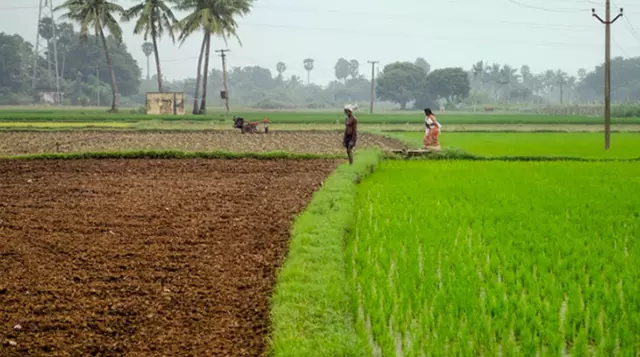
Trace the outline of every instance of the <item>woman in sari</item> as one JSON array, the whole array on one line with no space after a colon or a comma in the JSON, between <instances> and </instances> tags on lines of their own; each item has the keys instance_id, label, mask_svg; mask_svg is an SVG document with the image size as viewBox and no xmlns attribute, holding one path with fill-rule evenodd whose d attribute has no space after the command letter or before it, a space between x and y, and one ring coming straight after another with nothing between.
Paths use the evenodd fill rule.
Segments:
<instances>
[{"instance_id":1,"label":"woman in sari","mask_svg":"<svg viewBox=\"0 0 640 357\"><path fill-rule=\"evenodd\" d=\"M425 114L425 126L424 147L440 147L439 139L440 129L442 127L429 107L424 110Z\"/></svg>"}]
</instances>

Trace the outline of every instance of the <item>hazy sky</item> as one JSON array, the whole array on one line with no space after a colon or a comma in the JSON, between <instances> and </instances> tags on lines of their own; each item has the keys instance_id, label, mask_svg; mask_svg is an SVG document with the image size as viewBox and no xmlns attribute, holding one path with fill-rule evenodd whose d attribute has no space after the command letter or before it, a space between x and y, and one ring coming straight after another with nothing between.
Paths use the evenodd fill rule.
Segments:
<instances>
[{"instance_id":1,"label":"hazy sky","mask_svg":"<svg viewBox=\"0 0 640 357\"><path fill-rule=\"evenodd\" d=\"M229 42L228 66L258 65L270 68L274 74L277 61L286 62L288 69L284 76L298 75L307 78L301 61L309 56L317 61L311 76L313 82L324 84L333 79L333 66L339 57L360 60L362 73L369 74L368 60L379 60L382 66L397 60L414 60L418 57L425 57L434 68L461 66L465 68L480 60L510 64L517 67L527 63L536 72L548 69L561 69L573 74L581 67L589 69L602 62L604 55L604 26L591 16L591 8L595 6L599 15L604 16L604 0L331 0L319 2L292 0L257 0L251 14L239 20L239 35L243 43L242 47L234 40ZM640 0L620 0L613 3L618 7L624 7L626 16L613 25L612 56L640 56ZM38 0L0 0L0 32L18 33L31 42L35 41ZM194 76L202 37L198 36L187 40L180 48L167 39L161 41L160 54L165 76L171 79ZM127 46L143 69L146 62L140 48L143 38L132 34L133 25L124 23L123 27ZM213 42L213 49L226 47L221 39ZM212 66L221 68L220 57L213 57ZM126 7L131 6L135 1L121 0L116 2ZM63 0L53 0L56 6Z\"/></svg>"}]
</instances>

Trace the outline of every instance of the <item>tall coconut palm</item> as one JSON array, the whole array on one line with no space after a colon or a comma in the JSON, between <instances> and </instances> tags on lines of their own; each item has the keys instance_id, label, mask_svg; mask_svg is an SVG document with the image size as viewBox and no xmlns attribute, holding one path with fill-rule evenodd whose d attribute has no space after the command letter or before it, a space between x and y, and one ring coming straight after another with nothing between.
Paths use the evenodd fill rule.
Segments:
<instances>
[{"instance_id":1,"label":"tall coconut palm","mask_svg":"<svg viewBox=\"0 0 640 357\"><path fill-rule=\"evenodd\" d=\"M307 71L307 85L311 84L310 83L310 74L312 70L313 70L315 66L314 59L310 58L308 58L303 61L305 70Z\"/></svg>"},{"instance_id":2,"label":"tall coconut palm","mask_svg":"<svg viewBox=\"0 0 640 357\"><path fill-rule=\"evenodd\" d=\"M52 65L51 51L52 47L50 45L52 38L54 37L53 26L55 26L51 17L46 17L41 19L38 28L39 35L46 41L46 45L47 51L46 51L48 70L47 68L47 73L49 88L53 88L53 78L51 74L51 63Z\"/></svg>"},{"instance_id":3,"label":"tall coconut palm","mask_svg":"<svg viewBox=\"0 0 640 357\"><path fill-rule=\"evenodd\" d=\"M278 62L276 66L276 70L278 73L278 79L281 80L283 79L283 75L287 68L285 63L283 62Z\"/></svg>"},{"instance_id":4,"label":"tall coconut palm","mask_svg":"<svg viewBox=\"0 0 640 357\"><path fill-rule=\"evenodd\" d=\"M150 57L154 52L154 48L152 43L148 42L144 42L141 48L147 60L147 73L146 78L148 82L150 79Z\"/></svg>"},{"instance_id":5,"label":"tall coconut palm","mask_svg":"<svg viewBox=\"0 0 640 357\"><path fill-rule=\"evenodd\" d=\"M142 0L140 3L128 9L122 19L128 21L137 18L136 24L134 30L135 34L144 33L144 40L147 41L148 37L151 36L155 58L157 74L158 91L163 92L161 67L157 43L157 40L162 37L166 30L175 43L174 29L177 21L171 9L164 0Z\"/></svg>"},{"instance_id":6,"label":"tall coconut palm","mask_svg":"<svg viewBox=\"0 0 640 357\"><path fill-rule=\"evenodd\" d=\"M117 42L122 42L122 31L114 15L120 15L124 14L124 10L121 6L106 0L67 0L61 5L55 8L54 12L63 9L68 11L61 16L80 23L80 35L83 40L87 40L90 29L100 38L103 45L105 56L111 79L112 97L112 103L110 111L114 112L117 111L117 87L116 80L105 34L105 27Z\"/></svg>"},{"instance_id":7,"label":"tall coconut palm","mask_svg":"<svg viewBox=\"0 0 640 357\"><path fill-rule=\"evenodd\" d=\"M235 17L244 15L250 12L254 0L182 0L178 5L178 9L189 11L189 14L179 22L177 26L181 32L179 36L181 43L188 37L197 32L202 31L203 35L203 42L199 59L197 79L197 87L200 85L200 79L201 73L200 71L203 55L205 60L204 67L204 73L202 86L203 90L201 101L199 109L197 104L198 96L198 87L196 93L194 104L194 114L198 113L203 114L206 112L206 103L210 53L211 41L211 36L221 36L226 43L228 37L235 37L241 46L242 44L236 32L238 27Z\"/></svg>"}]
</instances>

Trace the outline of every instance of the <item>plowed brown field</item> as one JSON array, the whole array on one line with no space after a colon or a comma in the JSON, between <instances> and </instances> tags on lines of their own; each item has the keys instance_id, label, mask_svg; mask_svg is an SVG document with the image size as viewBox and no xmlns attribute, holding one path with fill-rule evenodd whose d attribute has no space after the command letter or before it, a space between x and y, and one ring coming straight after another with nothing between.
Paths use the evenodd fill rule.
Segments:
<instances>
[{"instance_id":1,"label":"plowed brown field","mask_svg":"<svg viewBox=\"0 0 640 357\"><path fill-rule=\"evenodd\" d=\"M285 257L292 218L301 211L324 179L336 167L337 161L177 160L82 160L60 161L0 161L0 356L258 356L264 353L268 319L268 299L274 286L276 270Z\"/></svg>"},{"instance_id":2,"label":"plowed brown field","mask_svg":"<svg viewBox=\"0 0 640 357\"><path fill-rule=\"evenodd\" d=\"M294 131L273 132L266 134L245 134L235 131L186 132L106 131L42 131L22 132L0 131L0 156L38 153L104 151L143 150L161 150L165 149L189 151L212 151L257 152L284 151L291 153L318 153L337 154L344 153L341 132L321 131ZM367 133L359 133L356 150L372 147L380 147L384 149L398 149L405 146L398 141Z\"/></svg>"}]
</instances>

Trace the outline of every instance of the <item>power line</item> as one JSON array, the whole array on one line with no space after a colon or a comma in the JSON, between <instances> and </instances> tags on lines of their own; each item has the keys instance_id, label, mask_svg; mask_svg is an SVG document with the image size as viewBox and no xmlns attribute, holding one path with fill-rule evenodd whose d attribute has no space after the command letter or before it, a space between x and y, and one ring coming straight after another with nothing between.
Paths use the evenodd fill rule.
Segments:
<instances>
[{"instance_id":1,"label":"power line","mask_svg":"<svg viewBox=\"0 0 640 357\"><path fill-rule=\"evenodd\" d=\"M627 17L625 16L623 19L627 27L634 38L640 45L640 36L631 23ZM614 5L614 6L619 7L616 3L612 1Z\"/></svg>"},{"instance_id":2,"label":"power line","mask_svg":"<svg viewBox=\"0 0 640 357\"><path fill-rule=\"evenodd\" d=\"M612 41L625 57L630 57L624 49L619 44L613 37L612 40Z\"/></svg>"},{"instance_id":3,"label":"power line","mask_svg":"<svg viewBox=\"0 0 640 357\"><path fill-rule=\"evenodd\" d=\"M624 20L632 35L638 42L639 44L640 42L640 36L631 23L628 19L628 18L625 17Z\"/></svg>"},{"instance_id":4,"label":"power line","mask_svg":"<svg viewBox=\"0 0 640 357\"><path fill-rule=\"evenodd\" d=\"M449 42L453 39L475 41L484 41L486 38L474 38L448 35L436 36L413 35L404 33L368 33L352 29L353 28L331 28L309 27L275 24L253 23L243 23L240 25L257 27L276 28L298 30L320 31L325 32L338 32L342 34L347 33L368 37L374 37L378 38L382 37L413 38L424 40L426 39L433 40L443 40ZM502 39L492 39L491 42L495 43L522 44L552 46L564 46L589 47L596 46L592 43L590 44L584 43L556 42L549 42L539 43L517 39L506 40Z\"/></svg>"},{"instance_id":5,"label":"power line","mask_svg":"<svg viewBox=\"0 0 640 357\"><path fill-rule=\"evenodd\" d=\"M523 7L542 11L560 13L578 13L583 12L586 10L580 9L553 9L531 5L519 2L515 0L506 0L510 3Z\"/></svg>"}]
</instances>

